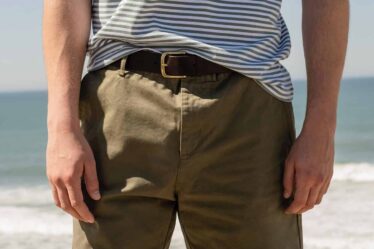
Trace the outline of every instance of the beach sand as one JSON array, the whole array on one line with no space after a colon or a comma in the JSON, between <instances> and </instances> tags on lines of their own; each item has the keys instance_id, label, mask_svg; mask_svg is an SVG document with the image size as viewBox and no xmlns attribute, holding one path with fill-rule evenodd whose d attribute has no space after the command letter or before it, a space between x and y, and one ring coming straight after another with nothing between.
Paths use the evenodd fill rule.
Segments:
<instances>
[{"instance_id":1,"label":"beach sand","mask_svg":"<svg viewBox=\"0 0 374 249\"><path fill-rule=\"evenodd\" d=\"M374 181L365 181L333 180L322 203L303 215L304 249L374 249ZM32 248L47 249L62 249L71 248L71 218L49 203L49 189L41 187L33 190L38 192L39 202L30 207L21 201L17 202L17 207L4 205L0 205L0 249L28 249ZM178 221L171 242L170 249L186 249ZM14 198L12 191L20 191L14 189L8 191L8 198ZM21 194L21 199L27 198ZM3 194L2 200L6 199Z\"/></svg>"}]
</instances>

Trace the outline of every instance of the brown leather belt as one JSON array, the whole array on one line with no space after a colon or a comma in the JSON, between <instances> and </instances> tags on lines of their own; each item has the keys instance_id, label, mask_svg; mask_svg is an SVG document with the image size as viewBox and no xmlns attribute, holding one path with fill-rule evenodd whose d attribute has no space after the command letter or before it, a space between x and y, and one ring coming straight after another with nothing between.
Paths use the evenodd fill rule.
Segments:
<instances>
[{"instance_id":1,"label":"brown leather belt","mask_svg":"<svg viewBox=\"0 0 374 249\"><path fill-rule=\"evenodd\" d=\"M157 73L161 74L164 78L184 78L188 76L195 76L214 73L229 72L232 70L218 64L202 58L196 55L178 51L174 52L169 52L159 53L148 50L141 50L128 55L125 64L125 69L130 71L133 70L143 71ZM112 64L120 68L121 66L121 60L118 60Z\"/></svg>"}]
</instances>

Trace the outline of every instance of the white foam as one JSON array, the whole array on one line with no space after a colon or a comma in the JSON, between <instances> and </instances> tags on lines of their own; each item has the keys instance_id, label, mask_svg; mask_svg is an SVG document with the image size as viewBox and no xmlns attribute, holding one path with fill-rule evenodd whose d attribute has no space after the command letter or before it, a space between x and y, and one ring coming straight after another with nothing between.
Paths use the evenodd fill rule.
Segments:
<instances>
[{"instance_id":1,"label":"white foam","mask_svg":"<svg viewBox=\"0 0 374 249\"><path fill-rule=\"evenodd\" d=\"M9 187L2 187L0 193L0 233L6 234L29 233L49 234L52 235L69 234L71 231L71 218L54 205L51 192L48 186L41 185L43 186L26 186L13 188Z\"/></svg>"},{"instance_id":2,"label":"white foam","mask_svg":"<svg viewBox=\"0 0 374 249\"><path fill-rule=\"evenodd\" d=\"M41 205L50 205L53 201L52 195L51 191L48 186L42 185L35 186L30 186L8 187L1 187L0 196L0 204L2 205L6 204L7 205L28 205L32 206Z\"/></svg>"},{"instance_id":3,"label":"white foam","mask_svg":"<svg viewBox=\"0 0 374 249\"><path fill-rule=\"evenodd\" d=\"M51 191L48 186L43 185L39 186L1 187L0 196L0 233L7 234L31 233L57 235L65 235L71 233L71 217L55 206L52 198ZM374 164L366 163L348 163L346 164L337 164L334 168L334 172L333 181L346 182L374 182Z\"/></svg>"},{"instance_id":4,"label":"white foam","mask_svg":"<svg viewBox=\"0 0 374 249\"><path fill-rule=\"evenodd\" d=\"M0 213L2 214L0 217L0 233L5 234L31 233L51 235L56 235L71 234L71 218L57 209L48 209L17 207L0 207Z\"/></svg>"},{"instance_id":5,"label":"white foam","mask_svg":"<svg viewBox=\"0 0 374 249\"><path fill-rule=\"evenodd\" d=\"M336 164L334 167L334 171L333 180L343 181L364 182L369 182L374 181L374 164L363 162L361 163L356 163Z\"/></svg>"}]
</instances>

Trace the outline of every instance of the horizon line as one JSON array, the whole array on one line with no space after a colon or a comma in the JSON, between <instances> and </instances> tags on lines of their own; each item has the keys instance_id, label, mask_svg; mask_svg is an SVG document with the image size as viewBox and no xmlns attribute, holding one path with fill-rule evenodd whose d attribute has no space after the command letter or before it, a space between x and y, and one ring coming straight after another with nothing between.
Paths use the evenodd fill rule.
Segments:
<instances>
[{"instance_id":1,"label":"horizon line","mask_svg":"<svg viewBox=\"0 0 374 249\"><path fill-rule=\"evenodd\" d=\"M15 93L19 93L38 92L44 92L48 90L47 88L40 88L30 89L24 88L26 89L15 89L1 90L0 88L0 94L5 94L9 93L10 94ZM342 78L342 81L350 80L365 79L374 79L374 75L370 76L347 76ZM305 82L306 80L306 78L296 78L291 80L293 81L291 82Z\"/></svg>"}]
</instances>

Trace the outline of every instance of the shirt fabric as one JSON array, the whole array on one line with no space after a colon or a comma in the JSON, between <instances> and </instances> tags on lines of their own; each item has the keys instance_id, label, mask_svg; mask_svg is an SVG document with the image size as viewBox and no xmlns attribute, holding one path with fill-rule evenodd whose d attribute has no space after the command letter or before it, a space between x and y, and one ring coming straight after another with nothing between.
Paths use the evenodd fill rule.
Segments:
<instances>
[{"instance_id":1,"label":"shirt fabric","mask_svg":"<svg viewBox=\"0 0 374 249\"><path fill-rule=\"evenodd\" d=\"M87 71L97 70L127 55L140 50L150 50L155 52L176 51L182 51L202 57L210 61L220 64L244 75L252 78L270 94L282 101L292 101L293 95L293 87L289 72L279 61L289 57L291 43L287 27L280 12L282 0L139 0L92 0L92 28L93 34L89 39L87 51L88 57Z\"/></svg>"}]
</instances>

